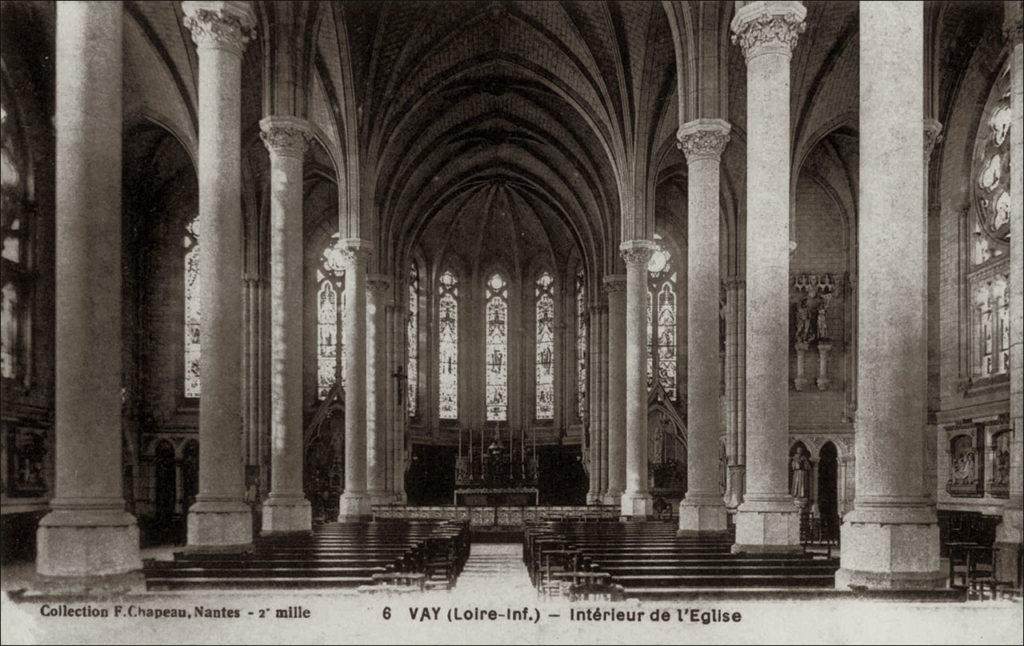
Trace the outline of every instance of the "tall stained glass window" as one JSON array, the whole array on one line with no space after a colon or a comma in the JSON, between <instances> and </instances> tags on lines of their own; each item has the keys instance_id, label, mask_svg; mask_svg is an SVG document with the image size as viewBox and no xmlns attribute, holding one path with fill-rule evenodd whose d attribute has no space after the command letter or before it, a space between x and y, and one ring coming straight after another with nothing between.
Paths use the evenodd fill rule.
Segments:
<instances>
[{"instance_id":1,"label":"tall stained glass window","mask_svg":"<svg viewBox=\"0 0 1024 646\"><path fill-rule=\"evenodd\" d=\"M459 335L458 318L459 303L458 298L458 282L452 271L444 271L439 279L439 355L439 419L458 419L458 339Z\"/></svg>"},{"instance_id":2,"label":"tall stained glass window","mask_svg":"<svg viewBox=\"0 0 1024 646\"><path fill-rule=\"evenodd\" d=\"M410 271L408 287L408 314L406 339L407 347L407 402L408 414L412 417L417 416L418 390L418 317L419 277L418 268L414 261L410 265Z\"/></svg>"},{"instance_id":3,"label":"tall stained glass window","mask_svg":"<svg viewBox=\"0 0 1024 646\"><path fill-rule=\"evenodd\" d=\"M485 387L486 421L503 421L507 419L508 351L508 288L507 281L497 273L488 278L486 286L486 337L485 345L486 367Z\"/></svg>"},{"instance_id":4,"label":"tall stained glass window","mask_svg":"<svg viewBox=\"0 0 1024 646\"><path fill-rule=\"evenodd\" d=\"M28 322L35 277L31 267L30 240L34 222L34 209L30 208L28 190L32 183L31 169L14 105L7 102L13 98L4 77L0 113L0 233L2 237L0 301L0 374L5 379L17 379L26 375L31 340Z\"/></svg>"},{"instance_id":5,"label":"tall stained glass window","mask_svg":"<svg viewBox=\"0 0 1024 646\"><path fill-rule=\"evenodd\" d=\"M587 323L587 298L584 272L581 265L576 274L575 283L576 315L576 365L577 415L580 420L585 419L587 408L587 382L588 376L587 367L588 334Z\"/></svg>"},{"instance_id":6,"label":"tall stained glass window","mask_svg":"<svg viewBox=\"0 0 1024 646\"><path fill-rule=\"evenodd\" d=\"M200 344L200 324L201 320L200 299L200 280L199 247L197 233L198 215L187 223L183 240L184 254L184 392L185 398L199 398L201 393L200 368L201 349Z\"/></svg>"},{"instance_id":7,"label":"tall stained glass window","mask_svg":"<svg viewBox=\"0 0 1024 646\"><path fill-rule=\"evenodd\" d=\"M648 303L647 310L648 332L648 347L647 362L649 387L657 379L671 399L677 398L677 274L672 264L671 254L665 245L660 234L655 234L655 250L648 264Z\"/></svg>"},{"instance_id":8,"label":"tall stained glass window","mask_svg":"<svg viewBox=\"0 0 1024 646\"><path fill-rule=\"evenodd\" d=\"M343 298L344 277L341 252L336 246L337 234L322 254L316 276L317 284L317 389L318 399L324 400L338 381L344 386L344 377L339 369L340 359L343 351L342 338Z\"/></svg>"},{"instance_id":9,"label":"tall stained glass window","mask_svg":"<svg viewBox=\"0 0 1024 646\"><path fill-rule=\"evenodd\" d=\"M536 311L536 378L535 415L537 420L550 420L554 418L554 336L554 314L553 279L546 271L537 280L535 285Z\"/></svg>"},{"instance_id":10,"label":"tall stained glass window","mask_svg":"<svg viewBox=\"0 0 1024 646\"><path fill-rule=\"evenodd\" d=\"M973 235L969 251L970 263L966 270L966 278L970 286L971 328L972 341L968 347L972 377L981 379L1006 375L1009 367L1009 308L1008 289L1010 266L1009 256L1010 230L1010 185L1013 163L1020 163L1011 156L1011 134L1012 122L1010 68L1008 61L1003 67L990 92L978 129L974 146L972 191L974 200L965 216L970 219L964 224Z\"/></svg>"}]
</instances>

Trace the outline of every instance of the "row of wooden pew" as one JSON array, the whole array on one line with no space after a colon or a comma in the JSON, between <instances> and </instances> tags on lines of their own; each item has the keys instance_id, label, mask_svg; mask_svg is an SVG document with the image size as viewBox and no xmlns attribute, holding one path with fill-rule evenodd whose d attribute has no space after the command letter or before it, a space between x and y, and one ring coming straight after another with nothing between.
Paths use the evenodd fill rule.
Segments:
<instances>
[{"instance_id":1,"label":"row of wooden pew","mask_svg":"<svg viewBox=\"0 0 1024 646\"><path fill-rule=\"evenodd\" d=\"M544 594L596 599L637 598L663 599L688 595L701 590L734 590L755 591L833 588L838 559L802 553L786 554L731 554L732 537L727 534L699 537L677 537L675 524L668 522L552 522L532 524L524 534L524 558L534 585Z\"/></svg>"},{"instance_id":2,"label":"row of wooden pew","mask_svg":"<svg viewBox=\"0 0 1024 646\"><path fill-rule=\"evenodd\" d=\"M143 566L149 590L187 589L348 588L371 592L386 589L446 589L452 587L468 556L470 541L468 524L445 521L376 521L364 523L337 523L319 526L311 532L259 537L251 550L239 553L209 553L186 551L176 553L173 561L147 560Z\"/></svg>"}]
</instances>

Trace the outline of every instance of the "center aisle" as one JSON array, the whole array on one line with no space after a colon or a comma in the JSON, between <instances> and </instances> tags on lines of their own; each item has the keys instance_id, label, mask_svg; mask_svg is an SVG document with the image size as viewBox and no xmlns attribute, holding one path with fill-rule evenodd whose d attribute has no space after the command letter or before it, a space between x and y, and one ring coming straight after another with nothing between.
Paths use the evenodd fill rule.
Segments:
<instances>
[{"instance_id":1,"label":"center aisle","mask_svg":"<svg viewBox=\"0 0 1024 646\"><path fill-rule=\"evenodd\" d=\"M455 586L455 591L460 595L478 593L491 598L499 588L502 595L516 596L535 595L522 554L522 544L506 544L476 543L471 545L470 554Z\"/></svg>"}]
</instances>

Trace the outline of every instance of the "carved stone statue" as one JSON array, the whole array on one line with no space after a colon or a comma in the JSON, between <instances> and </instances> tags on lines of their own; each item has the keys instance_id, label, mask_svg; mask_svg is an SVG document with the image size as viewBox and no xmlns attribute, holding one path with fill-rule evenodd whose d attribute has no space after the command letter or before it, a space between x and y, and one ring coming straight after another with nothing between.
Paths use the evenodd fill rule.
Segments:
<instances>
[{"instance_id":1,"label":"carved stone statue","mask_svg":"<svg viewBox=\"0 0 1024 646\"><path fill-rule=\"evenodd\" d=\"M817 329L817 337L819 341L826 341L829 337L829 332L827 320L827 310L828 306L826 301L822 300L818 307L816 319Z\"/></svg>"},{"instance_id":2,"label":"carved stone statue","mask_svg":"<svg viewBox=\"0 0 1024 646\"><path fill-rule=\"evenodd\" d=\"M803 450L798 450L792 455L790 464L791 478L790 493L794 498L805 499L809 497L810 462Z\"/></svg>"},{"instance_id":3,"label":"carved stone statue","mask_svg":"<svg viewBox=\"0 0 1024 646\"><path fill-rule=\"evenodd\" d=\"M797 319L796 336L797 343L807 343L811 341L812 337L810 315L810 310L807 297L803 297L798 304L796 312Z\"/></svg>"}]
</instances>

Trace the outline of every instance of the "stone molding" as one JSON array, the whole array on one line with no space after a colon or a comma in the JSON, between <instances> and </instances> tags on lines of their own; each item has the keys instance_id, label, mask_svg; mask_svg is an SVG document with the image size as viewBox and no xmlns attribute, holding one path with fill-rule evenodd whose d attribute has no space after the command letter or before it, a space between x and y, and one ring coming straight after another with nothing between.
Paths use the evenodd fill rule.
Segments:
<instances>
[{"instance_id":1,"label":"stone molding","mask_svg":"<svg viewBox=\"0 0 1024 646\"><path fill-rule=\"evenodd\" d=\"M640 268L645 269L655 249L655 245L651 240L631 240L622 242L620 246L620 252L627 267Z\"/></svg>"}]
</instances>

